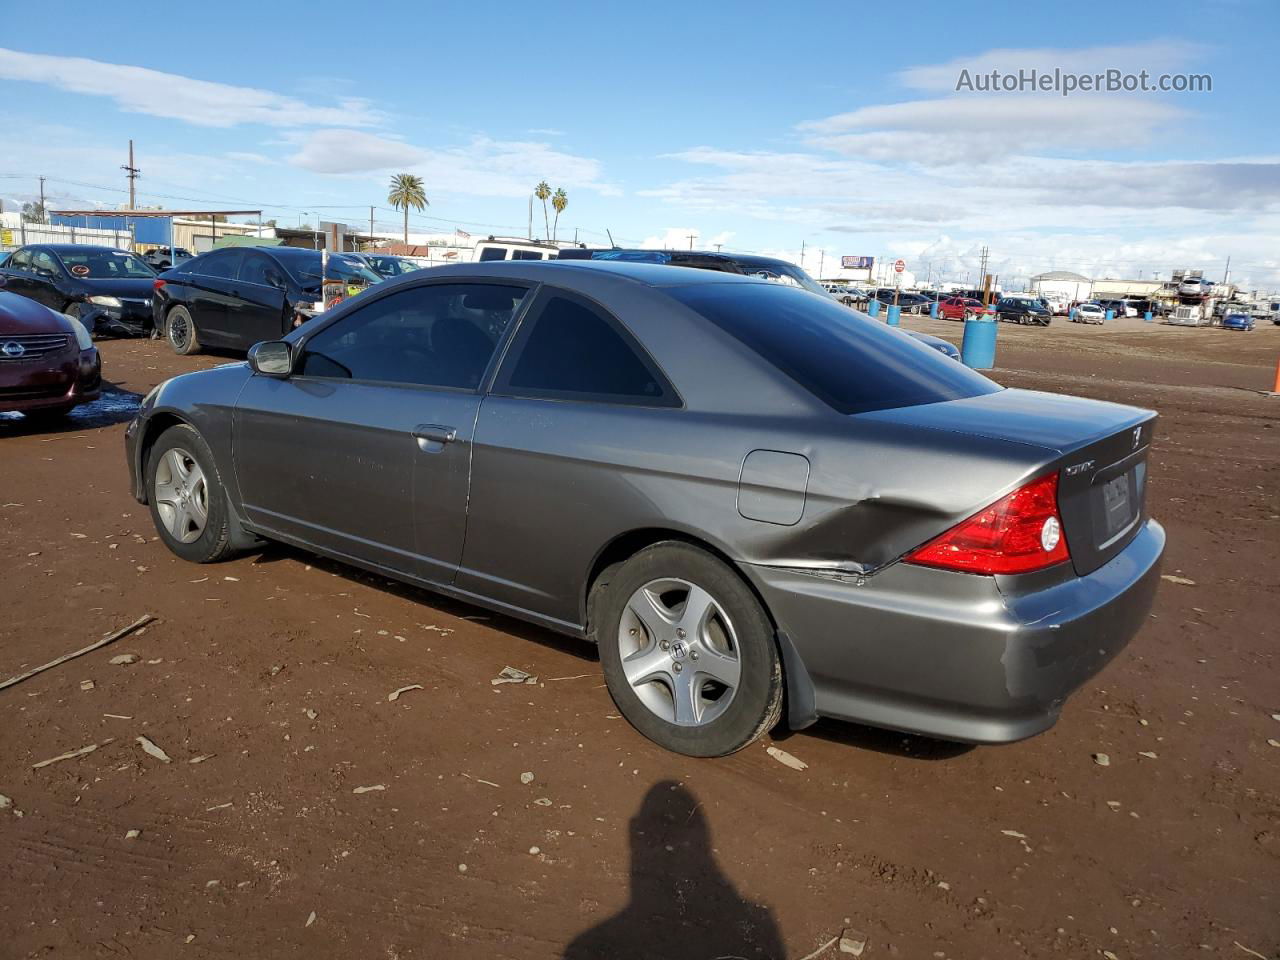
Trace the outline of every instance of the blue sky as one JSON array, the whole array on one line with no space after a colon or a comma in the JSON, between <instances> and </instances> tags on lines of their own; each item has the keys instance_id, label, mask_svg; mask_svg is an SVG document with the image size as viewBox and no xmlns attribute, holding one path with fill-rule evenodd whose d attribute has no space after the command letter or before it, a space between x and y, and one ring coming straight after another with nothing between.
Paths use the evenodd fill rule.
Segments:
<instances>
[{"instance_id":1,"label":"blue sky","mask_svg":"<svg viewBox=\"0 0 1280 960\"><path fill-rule=\"evenodd\" d=\"M1011 279L1054 268L1121 277L1191 266L1218 277L1231 256L1233 280L1280 288L1280 141L1273 94L1280 7L1269 0L1184 4L914 4L901 8L843 4L506 4L481 5L219 4L216 16L188 4L148 16L114 5L9 5L0 37L0 197L19 203L37 192L34 177L44 174L53 205L119 204L127 139L136 140L140 203L190 207L259 206L286 224L323 216L366 224L370 203L387 230L400 220L384 201L389 174L407 170L423 176L432 207L411 219L411 230L524 233L529 189L542 177L570 194L558 235L603 244L607 227L624 244L711 246L800 257L814 274L844 253L905 258L914 273L962 280L988 245L994 270ZM1054 68L1082 72L1107 69L1209 73L1212 93L980 94L954 91L961 70Z\"/></svg>"}]
</instances>

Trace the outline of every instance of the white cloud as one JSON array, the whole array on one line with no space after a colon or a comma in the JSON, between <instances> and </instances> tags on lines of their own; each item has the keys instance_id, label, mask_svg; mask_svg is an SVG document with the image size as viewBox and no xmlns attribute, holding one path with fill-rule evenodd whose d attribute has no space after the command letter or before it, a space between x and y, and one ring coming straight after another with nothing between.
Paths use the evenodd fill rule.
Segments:
<instances>
[{"instance_id":1,"label":"white cloud","mask_svg":"<svg viewBox=\"0 0 1280 960\"><path fill-rule=\"evenodd\" d=\"M927 91L954 92L962 70L968 70L971 75L992 73L1015 74L1021 70L1051 73L1056 69L1077 74L1094 74L1111 68L1134 72L1145 69L1154 74L1173 70L1201 55L1205 48L1182 40L1162 39L1140 44L1116 45L1072 49L1052 48L1001 48L956 58L945 63L916 66L897 73L898 80L906 87Z\"/></svg>"},{"instance_id":2,"label":"white cloud","mask_svg":"<svg viewBox=\"0 0 1280 960\"><path fill-rule=\"evenodd\" d=\"M389 171L416 173L425 179L429 196L434 192L485 197L527 197L539 180L546 179L554 188L563 186L571 195L578 189L606 196L620 195L620 189L604 180L601 165L597 160L563 151L537 141L503 141L479 135L462 144L443 147L421 146L366 132L342 129L324 129L302 134L288 134L284 141L298 146L288 161L304 169L323 174L378 174Z\"/></svg>"},{"instance_id":3,"label":"white cloud","mask_svg":"<svg viewBox=\"0 0 1280 960\"><path fill-rule=\"evenodd\" d=\"M304 169L323 174L343 174L366 173L413 166L423 161L426 152L401 141L357 130L343 129L321 129L298 138L299 149L288 158L289 162Z\"/></svg>"},{"instance_id":4,"label":"white cloud","mask_svg":"<svg viewBox=\"0 0 1280 960\"><path fill-rule=\"evenodd\" d=\"M1185 119L1185 111L1161 101L1137 97L1098 96L1072 97L998 95L964 96L871 106L800 125L811 146L875 163L910 162L928 166L992 161L1009 153L1045 152L1082 153L1117 147L1133 148L1149 141L1156 132L1178 127Z\"/></svg>"},{"instance_id":5,"label":"white cloud","mask_svg":"<svg viewBox=\"0 0 1280 960\"><path fill-rule=\"evenodd\" d=\"M383 117L363 98L344 98L335 106L320 106L267 90L208 81L144 68L82 58L34 54L0 48L0 79L42 84L66 91L110 98L123 111L180 120L198 126L229 127L241 124L259 124L278 127L327 126L360 127L374 125Z\"/></svg>"},{"instance_id":6,"label":"white cloud","mask_svg":"<svg viewBox=\"0 0 1280 960\"><path fill-rule=\"evenodd\" d=\"M703 249L700 239L702 234L698 228L690 227L667 227L661 234L657 234L647 237L638 245L643 248L656 249L676 249L680 250L697 249ZM690 236L694 237L691 248Z\"/></svg>"}]
</instances>

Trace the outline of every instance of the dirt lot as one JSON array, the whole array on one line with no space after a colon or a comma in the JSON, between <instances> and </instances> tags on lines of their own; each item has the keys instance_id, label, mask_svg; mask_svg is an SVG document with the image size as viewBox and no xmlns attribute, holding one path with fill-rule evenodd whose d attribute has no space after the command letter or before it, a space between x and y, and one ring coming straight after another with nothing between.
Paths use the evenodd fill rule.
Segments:
<instances>
[{"instance_id":1,"label":"dirt lot","mask_svg":"<svg viewBox=\"0 0 1280 960\"><path fill-rule=\"evenodd\" d=\"M156 623L108 647L0 692L0 824L0 957L505 957L802 958L851 927L869 957L1280 958L1280 400L1265 398L1280 349L1280 326L1243 334L1119 322L1103 329L1057 322L1049 330L1001 326L999 382L1152 406L1161 412L1149 501L1170 535L1164 582L1151 619L1129 650L1073 699L1056 729L1023 744L977 750L829 722L773 741L809 765L796 772L755 746L724 761L691 761L650 746L617 717L590 649L529 627L281 548L206 568L178 562L155 539L148 513L128 497L121 434L136 398L167 376L227 358L177 358L156 342L105 342L105 372L119 391L58 433L30 433L18 418L0 418L0 679L22 672L152 612ZM537 685L491 686L505 664L536 674ZM907 325L957 338L961 325L910 318ZM37 769L32 764L94 743L97 751ZM168 764L142 751L142 735L169 754Z\"/></svg>"}]
</instances>

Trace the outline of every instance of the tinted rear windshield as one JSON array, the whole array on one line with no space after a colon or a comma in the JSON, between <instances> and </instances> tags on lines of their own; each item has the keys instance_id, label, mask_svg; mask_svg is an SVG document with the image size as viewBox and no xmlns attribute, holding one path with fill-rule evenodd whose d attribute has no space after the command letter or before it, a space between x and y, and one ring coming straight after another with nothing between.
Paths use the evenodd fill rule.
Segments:
<instances>
[{"instance_id":1,"label":"tinted rear windshield","mask_svg":"<svg viewBox=\"0 0 1280 960\"><path fill-rule=\"evenodd\" d=\"M945 355L832 300L793 288L769 284L714 283L669 288L666 292L726 331L834 409L847 414L961 399L995 392L1003 388Z\"/></svg>"}]
</instances>

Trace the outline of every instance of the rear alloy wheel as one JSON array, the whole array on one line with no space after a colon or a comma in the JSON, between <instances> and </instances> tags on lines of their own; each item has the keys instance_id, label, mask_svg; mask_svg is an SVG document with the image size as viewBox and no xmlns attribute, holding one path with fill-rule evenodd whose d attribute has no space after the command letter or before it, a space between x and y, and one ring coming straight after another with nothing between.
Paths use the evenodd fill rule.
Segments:
<instances>
[{"instance_id":1,"label":"rear alloy wheel","mask_svg":"<svg viewBox=\"0 0 1280 960\"><path fill-rule=\"evenodd\" d=\"M146 462L147 494L154 524L161 538L173 553L188 561L204 563L223 559L232 553L228 510L225 494L215 468L211 451L197 431L184 424L169 428L160 437L150 451Z\"/></svg>"},{"instance_id":2,"label":"rear alloy wheel","mask_svg":"<svg viewBox=\"0 0 1280 960\"><path fill-rule=\"evenodd\" d=\"M169 312L166 318L166 338L174 352L180 355L189 355L199 352L200 346L197 332L190 313L185 307L175 306Z\"/></svg>"},{"instance_id":3,"label":"rear alloy wheel","mask_svg":"<svg viewBox=\"0 0 1280 960\"><path fill-rule=\"evenodd\" d=\"M77 320L81 320L83 308L83 304L77 301L72 301L65 306L61 312L65 315L73 318Z\"/></svg>"},{"instance_id":4,"label":"rear alloy wheel","mask_svg":"<svg viewBox=\"0 0 1280 960\"><path fill-rule=\"evenodd\" d=\"M745 747L773 726L780 716L783 691L781 666L771 622L754 594L734 571L703 550L687 544L670 542L643 549L610 575L595 631L607 685L622 714L642 733L667 749L694 757L723 756Z\"/></svg>"}]
</instances>

